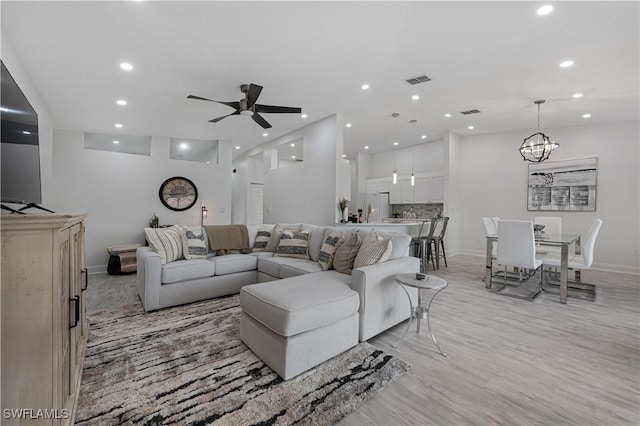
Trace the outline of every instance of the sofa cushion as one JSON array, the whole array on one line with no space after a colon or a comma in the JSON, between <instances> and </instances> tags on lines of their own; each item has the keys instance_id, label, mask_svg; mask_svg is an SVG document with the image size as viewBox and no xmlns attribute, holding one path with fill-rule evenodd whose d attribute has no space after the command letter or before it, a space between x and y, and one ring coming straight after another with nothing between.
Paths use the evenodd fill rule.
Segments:
<instances>
[{"instance_id":1,"label":"sofa cushion","mask_svg":"<svg viewBox=\"0 0 640 426\"><path fill-rule=\"evenodd\" d=\"M161 261L163 265L183 258L182 241L180 234L181 232L180 228L174 226L167 228L144 228L146 238L151 248L160 255Z\"/></svg>"},{"instance_id":2,"label":"sofa cushion","mask_svg":"<svg viewBox=\"0 0 640 426\"><path fill-rule=\"evenodd\" d=\"M339 243L343 237L344 233L340 231L329 234L322 245L320 253L318 257L318 261L322 269L326 271L333 267L333 261L336 249Z\"/></svg>"},{"instance_id":3,"label":"sofa cushion","mask_svg":"<svg viewBox=\"0 0 640 426\"><path fill-rule=\"evenodd\" d=\"M319 263L311 260L299 260L295 262L287 264L283 264L280 269L279 276L281 278L287 278L306 274L316 272L321 272L322 268Z\"/></svg>"},{"instance_id":4,"label":"sofa cushion","mask_svg":"<svg viewBox=\"0 0 640 426\"><path fill-rule=\"evenodd\" d=\"M325 232L325 226L320 226L308 224L303 224L301 228L310 230L309 247L309 258L314 261L317 261L319 257L322 245L325 240L324 236Z\"/></svg>"},{"instance_id":5,"label":"sofa cushion","mask_svg":"<svg viewBox=\"0 0 640 426\"><path fill-rule=\"evenodd\" d=\"M283 231L277 250L277 256L298 258L303 259L309 259L309 246L310 230L305 228L300 230L287 230Z\"/></svg>"},{"instance_id":6,"label":"sofa cushion","mask_svg":"<svg viewBox=\"0 0 640 426\"><path fill-rule=\"evenodd\" d=\"M350 274L353 268L353 264L361 245L361 240L358 233L353 233L350 238L346 239L346 238L337 246L334 257L333 265L336 271L345 274Z\"/></svg>"},{"instance_id":7,"label":"sofa cushion","mask_svg":"<svg viewBox=\"0 0 640 426\"><path fill-rule=\"evenodd\" d=\"M188 260L191 259L206 259L208 254L208 246L205 237L206 234L201 227L194 227L182 226L180 234L182 242L182 246L184 258Z\"/></svg>"},{"instance_id":8,"label":"sofa cushion","mask_svg":"<svg viewBox=\"0 0 640 426\"><path fill-rule=\"evenodd\" d=\"M274 256L274 253L265 251L260 251L262 252L254 252L247 254L258 258L270 258Z\"/></svg>"},{"instance_id":9,"label":"sofa cushion","mask_svg":"<svg viewBox=\"0 0 640 426\"><path fill-rule=\"evenodd\" d=\"M262 257L258 258L258 264L257 268L259 272L262 272L270 275L274 277L280 277L280 271L282 266L285 265L294 264L303 261L302 259L283 257L273 256L275 257L268 258Z\"/></svg>"},{"instance_id":10,"label":"sofa cushion","mask_svg":"<svg viewBox=\"0 0 640 426\"><path fill-rule=\"evenodd\" d=\"M241 254L228 254L228 255L212 257L209 261L215 263L215 275L220 276L240 272L255 270L257 266L257 258L256 256Z\"/></svg>"},{"instance_id":11,"label":"sofa cushion","mask_svg":"<svg viewBox=\"0 0 640 426\"><path fill-rule=\"evenodd\" d=\"M389 260L395 259L409 255L409 248L411 240L411 236L407 234L403 233L395 232L379 232L378 234L382 237L386 239L391 238L392 248L391 253L389 257Z\"/></svg>"},{"instance_id":12,"label":"sofa cushion","mask_svg":"<svg viewBox=\"0 0 640 426\"><path fill-rule=\"evenodd\" d=\"M326 271L300 277L294 277L282 280L244 286L240 293L240 306L244 312L276 333L282 336L292 336L306 331L333 324L358 312L359 304L359 294L350 288L350 276L331 271Z\"/></svg>"},{"instance_id":13,"label":"sofa cushion","mask_svg":"<svg viewBox=\"0 0 640 426\"><path fill-rule=\"evenodd\" d=\"M163 265L161 269L161 284L168 284L214 276L217 268L213 262L203 259L193 259L191 260L179 260Z\"/></svg>"}]
</instances>

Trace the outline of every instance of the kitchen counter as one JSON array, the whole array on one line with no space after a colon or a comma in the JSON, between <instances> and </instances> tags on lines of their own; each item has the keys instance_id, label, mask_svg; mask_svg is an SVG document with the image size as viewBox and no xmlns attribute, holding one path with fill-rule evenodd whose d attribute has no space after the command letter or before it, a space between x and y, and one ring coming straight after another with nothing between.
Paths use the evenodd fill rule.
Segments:
<instances>
[{"instance_id":1,"label":"kitchen counter","mask_svg":"<svg viewBox=\"0 0 640 426\"><path fill-rule=\"evenodd\" d=\"M408 234L413 237L418 235L422 222L420 221L408 221L410 222L396 223L379 222L361 223L336 223L335 226L342 227L349 229L371 229L382 232L400 232Z\"/></svg>"}]
</instances>

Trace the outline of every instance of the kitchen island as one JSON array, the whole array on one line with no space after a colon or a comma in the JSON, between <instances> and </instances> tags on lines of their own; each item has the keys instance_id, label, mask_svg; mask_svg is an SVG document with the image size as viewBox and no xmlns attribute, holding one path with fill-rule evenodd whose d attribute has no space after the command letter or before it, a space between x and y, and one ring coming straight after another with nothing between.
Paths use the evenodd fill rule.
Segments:
<instances>
[{"instance_id":1,"label":"kitchen island","mask_svg":"<svg viewBox=\"0 0 640 426\"><path fill-rule=\"evenodd\" d=\"M417 237L423 222L419 220L414 220L412 221L397 223L380 222L360 223L336 223L336 227L343 227L347 229L354 229L373 230L381 232L398 232L405 233L413 237Z\"/></svg>"}]
</instances>

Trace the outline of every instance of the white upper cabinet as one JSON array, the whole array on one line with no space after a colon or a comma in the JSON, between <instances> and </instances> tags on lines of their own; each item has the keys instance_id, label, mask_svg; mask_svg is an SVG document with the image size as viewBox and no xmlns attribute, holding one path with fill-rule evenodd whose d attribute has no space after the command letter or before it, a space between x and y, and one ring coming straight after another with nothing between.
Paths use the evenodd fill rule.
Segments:
<instances>
[{"instance_id":1,"label":"white upper cabinet","mask_svg":"<svg viewBox=\"0 0 640 426\"><path fill-rule=\"evenodd\" d=\"M414 203L426 203L430 202L430 187L428 178L415 178L414 195Z\"/></svg>"},{"instance_id":2,"label":"white upper cabinet","mask_svg":"<svg viewBox=\"0 0 640 426\"><path fill-rule=\"evenodd\" d=\"M409 204L414 203L414 186L411 186L410 180L398 181L398 183L401 187L401 204Z\"/></svg>"},{"instance_id":3,"label":"white upper cabinet","mask_svg":"<svg viewBox=\"0 0 640 426\"><path fill-rule=\"evenodd\" d=\"M439 202L444 202L444 176L435 176L430 179L430 200L432 203Z\"/></svg>"},{"instance_id":4,"label":"white upper cabinet","mask_svg":"<svg viewBox=\"0 0 640 426\"><path fill-rule=\"evenodd\" d=\"M390 184L390 196L389 200L390 204L400 204L402 203L401 192L401 183L399 182L396 184Z\"/></svg>"}]
</instances>

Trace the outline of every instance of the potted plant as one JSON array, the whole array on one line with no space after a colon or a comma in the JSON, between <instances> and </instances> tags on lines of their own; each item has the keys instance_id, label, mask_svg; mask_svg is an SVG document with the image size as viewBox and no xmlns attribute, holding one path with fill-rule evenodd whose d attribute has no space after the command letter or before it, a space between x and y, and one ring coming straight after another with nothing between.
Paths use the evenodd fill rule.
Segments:
<instances>
[{"instance_id":1,"label":"potted plant","mask_svg":"<svg viewBox=\"0 0 640 426\"><path fill-rule=\"evenodd\" d=\"M396 210L395 209L392 213L392 215L394 218L398 218L400 216L400 212Z\"/></svg>"}]
</instances>

